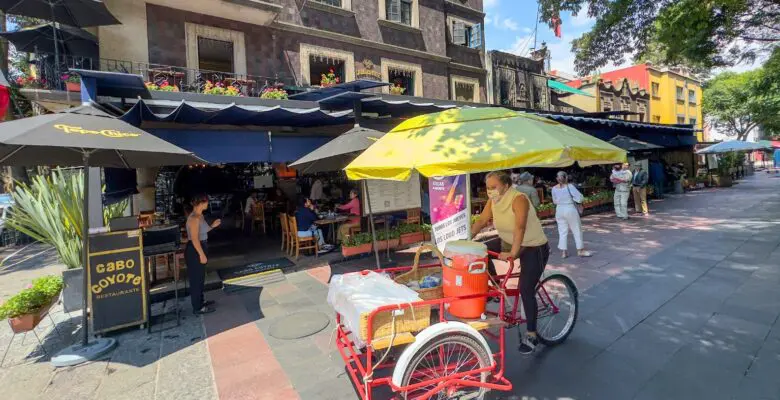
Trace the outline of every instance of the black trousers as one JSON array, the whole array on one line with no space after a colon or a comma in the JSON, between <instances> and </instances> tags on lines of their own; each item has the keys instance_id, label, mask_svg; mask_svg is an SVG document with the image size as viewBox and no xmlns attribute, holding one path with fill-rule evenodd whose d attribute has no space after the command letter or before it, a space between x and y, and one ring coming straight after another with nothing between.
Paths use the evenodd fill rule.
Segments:
<instances>
[{"instance_id":1,"label":"black trousers","mask_svg":"<svg viewBox=\"0 0 780 400\"><path fill-rule=\"evenodd\" d=\"M203 294L205 284L206 264L201 263L199 255L191 241L187 245L185 251L185 260L187 268L187 273L189 282L191 302L194 313L203 308L204 298ZM200 242L201 247L208 258L208 253L207 242Z\"/></svg>"},{"instance_id":2,"label":"black trousers","mask_svg":"<svg viewBox=\"0 0 780 400\"><path fill-rule=\"evenodd\" d=\"M521 266L519 282L519 289L527 322L527 330L531 332L536 332L537 312L536 288L548 261L550 253L549 242L543 245L531 247L523 247L518 258ZM506 249L508 244L504 243L498 238L494 238L485 242L489 250L498 253L502 252L502 248ZM496 275L495 267L489 262L489 270L492 275Z\"/></svg>"}]
</instances>

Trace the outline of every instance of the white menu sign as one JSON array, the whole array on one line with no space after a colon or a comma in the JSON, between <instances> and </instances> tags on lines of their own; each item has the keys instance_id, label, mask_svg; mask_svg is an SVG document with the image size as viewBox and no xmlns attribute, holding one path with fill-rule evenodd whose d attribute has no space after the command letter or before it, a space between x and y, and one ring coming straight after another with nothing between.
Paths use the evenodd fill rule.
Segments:
<instances>
[{"instance_id":1,"label":"white menu sign","mask_svg":"<svg viewBox=\"0 0 780 400\"><path fill-rule=\"evenodd\" d=\"M363 214L368 216L368 204L366 199L370 198L371 206L371 210L374 214L394 212L417 208L421 208L421 199L419 174L415 171L408 180L404 182L381 180L367 180L365 186L369 196L363 195Z\"/></svg>"}]
</instances>

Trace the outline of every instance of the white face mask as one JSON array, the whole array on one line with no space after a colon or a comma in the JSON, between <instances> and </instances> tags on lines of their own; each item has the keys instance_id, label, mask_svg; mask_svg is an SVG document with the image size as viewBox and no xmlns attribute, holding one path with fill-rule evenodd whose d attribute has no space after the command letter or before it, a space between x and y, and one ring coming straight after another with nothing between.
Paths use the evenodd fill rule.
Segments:
<instances>
[{"instance_id":1,"label":"white face mask","mask_svg":"<svg viewBox=\"0 0 780 400\"><path fill-rule=\"evenodd\" d=\"M498 189L488 189L487 192L488 198L495 202L499 201L502 195Z\"/></svg>"}]
</instances>

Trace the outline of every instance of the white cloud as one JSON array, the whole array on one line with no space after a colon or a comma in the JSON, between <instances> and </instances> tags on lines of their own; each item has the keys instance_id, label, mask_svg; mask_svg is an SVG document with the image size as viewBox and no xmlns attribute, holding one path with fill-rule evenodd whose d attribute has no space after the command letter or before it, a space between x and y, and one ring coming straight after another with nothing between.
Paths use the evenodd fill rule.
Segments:
<instances>
[{"instance_id":1,"label":"white cloud","mask_svg":"<svg viewBox=\"0 0 780 400\"><path fill-rule=\"evenodd\" d=\"M519 30L519 26L517 22L510 18L507 18L503 20L502 25L503 28L511 31L515 31Z\"/></svg>"},{"instance_id":2,"label":"white cloud","mask_svg":"<svg viewBox=\"0 0 780 400\"><path fill-rule=\"evenodd\" d=\"M492 17L488 15L486 15L484 20L484 24L487 26L491 24L492 22Z\"/></svg>"},{"instance_id":3,"label":"white cloud","mask_svg":"<svg viewBox=\"0 0 780 400\"><path fill-rule=\"evenodd\" d=\"M515 40L511 46L506 49L502 49L501 51L514 54L521 56L524 56L528 54L529 47L533 45L532 43L533 39L533 35L528 35L524 36L516 36Z\"/></svg>"},{"instance_id":4,"label":"white cloud","mask_svg":"<svg viewBox=\"0 0 780 400\"><path fill-rule=\"evenodd\" d=\"M572 26L575 27L580 28L591 25L595 20L594 18L588 17L586 10L581 10L576 17L572 15L570 21Z\"/></svg>"},{"instance_id":5,"label":"white cloud","mask_svg":"<svg viewBox=\"0 0 780 400\"><path fill-rule=\"evenodd\" d=\"M533 32L533 29L529 27L523 27L522 30L524 33L529 33Z\"/></svg>"},{"instance_id":6,"label":"white cloud","mask_svg":"<svg viewBox=\"0 0 780 400\"><path fill-rule=\"evenodd\" d=\"M499 0L484 0L483 4L483 8L486 9L495 7L498 4Z\"/></svg>"}]
</instances>

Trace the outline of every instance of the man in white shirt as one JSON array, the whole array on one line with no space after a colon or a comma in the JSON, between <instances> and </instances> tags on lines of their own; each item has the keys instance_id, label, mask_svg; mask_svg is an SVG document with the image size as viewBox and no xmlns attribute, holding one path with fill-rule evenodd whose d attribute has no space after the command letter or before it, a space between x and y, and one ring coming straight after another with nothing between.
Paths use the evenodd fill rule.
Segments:
<instances>
[{"instance_id":1,"label":"man in white shirt","mask_svg":"<svg viewBox=\"0 0 780 400\"><path fill-rule=\"evenodd\" d=\"M245 201L244 210L244 223L243 225L245 232L251 231L251 226L253 218L253 210L257 203L257 191L252 191Z\"/></svg>"},{"instance_id":2,"label":"man in white shirt","mask_svg":"<svg viewBox=\"0 0 780 400\"><path fill-rule=\"evenodd\" d=\"M322 182L318 177L312 184L309 198L313 201L315 202L323 200L323 184Z\"/></svg>"},{"instance_id":3,"label":"man in white shirt","mask_svg":"<svg viewBox=\"0 0 780 400\"><path fill-rule=\"evenodd\" d=\"M621 164L623 165L618 164L614 166L610 179L615 188L614 199L614 206L617 217L621 219L628 220L628 200L631 188L632 176L628 163Z\"/></svg>"}]
</instances>

